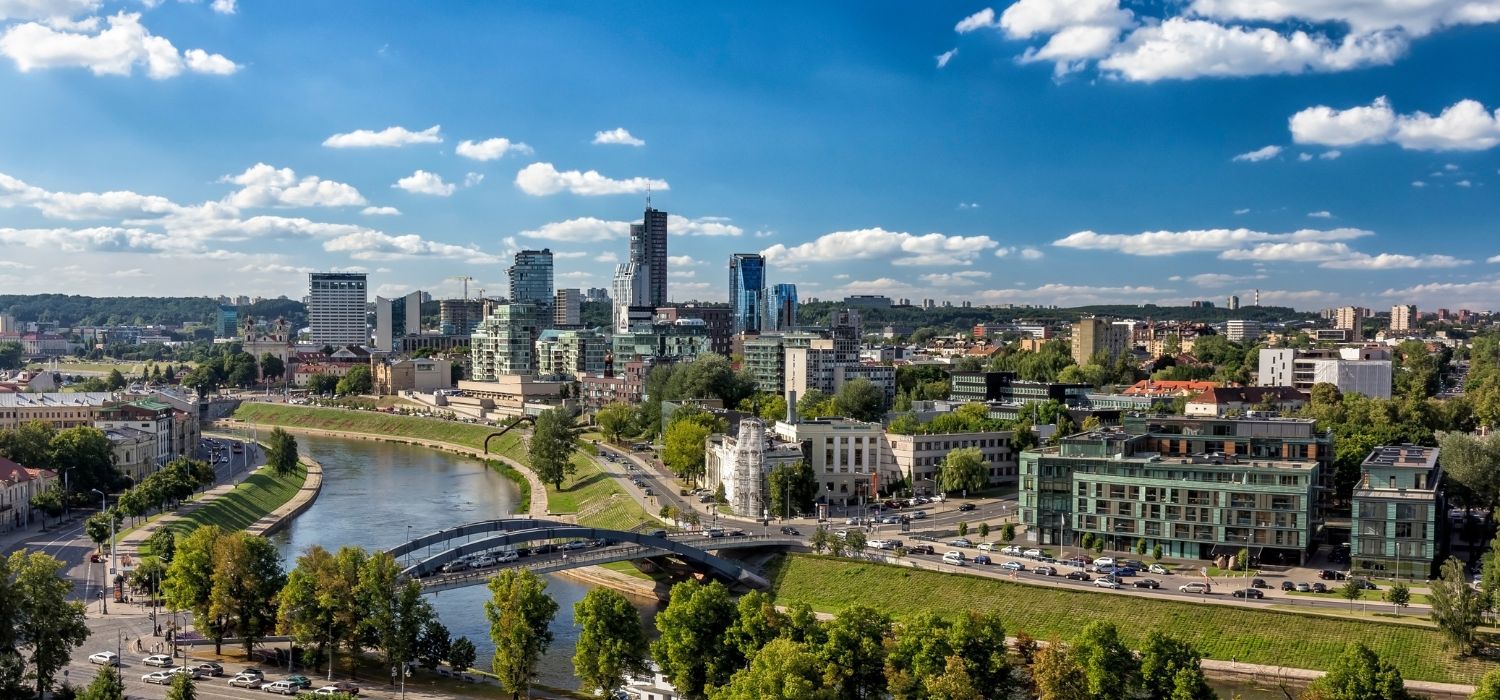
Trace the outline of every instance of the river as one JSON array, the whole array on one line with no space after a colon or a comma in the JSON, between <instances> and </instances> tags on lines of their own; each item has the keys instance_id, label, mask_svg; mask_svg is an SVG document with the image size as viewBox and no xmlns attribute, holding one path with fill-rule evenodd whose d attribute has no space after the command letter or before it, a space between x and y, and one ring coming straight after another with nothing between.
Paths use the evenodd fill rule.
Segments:
<instances>
[{"instance_id":1,"label":"river","mask_svg":"<svg viewBox=\"0 0 1500 700\"><path fill-rule=\"evenodd\" d=\"M395 546L412 536L468 522L512 516L518 495L513 483L476 460L434 450L403 444L297 435L299 448L324 466L324 483L317 502L272 538L291 568L299 554L315 544L332 551L343 545L355 545L373 551ZM539 682L552 687L578 688L570 666L578 631L573 625L573 606L591 587L557 575L546 575L547 591L560 606L551 628L555 639L539 670ZM453 637L466 636L476 645L479 667L488 669L493 652L483 607L489 591L482 585L432 594L429 599ZM633 599L647 622L657 609L652 601Z\"/></svg>"}]
</instances>

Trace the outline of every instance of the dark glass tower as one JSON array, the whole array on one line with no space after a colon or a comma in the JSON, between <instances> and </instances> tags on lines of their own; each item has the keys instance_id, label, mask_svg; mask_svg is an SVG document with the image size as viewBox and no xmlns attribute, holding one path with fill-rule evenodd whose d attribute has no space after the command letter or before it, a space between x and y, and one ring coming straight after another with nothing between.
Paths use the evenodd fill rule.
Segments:
<instances>
[{"instance_id":1,"label":"dark glass tower","mask_svg":"<svg viewBox=\"0 0 1500 700\"><path fill-rule=\"evenodd\" d=\"M766 287L765 282L765 260L761 255L750 253L738 253L732 255L729 264L729 296L733 319L735 333L760 333L763 329Z\"/></svg>"}]
</instances>

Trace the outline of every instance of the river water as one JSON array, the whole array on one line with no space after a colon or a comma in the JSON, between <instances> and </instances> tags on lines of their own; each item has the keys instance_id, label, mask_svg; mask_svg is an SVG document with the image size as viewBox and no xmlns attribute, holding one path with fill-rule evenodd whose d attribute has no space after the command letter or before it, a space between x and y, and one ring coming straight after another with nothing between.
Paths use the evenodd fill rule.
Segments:
<instances>
[{"instance_id":1,"label":"river water","mask_svg":"<svg viewBox=\"0 0 1500 700\"><path fill-rule=\"evenodd\" d=\"M314 504L273 538L290 569L298 555L314 544L332 551L343 545L355 545L373 551L390 548L413 536L468 522L512 516L518 494L513 483L476 460L411 445L298 435L300 449L324 466L323 490ZM560 606L551 628L555 639L539 670L539 682L552 687L576 688L578 684L570 664L578 633L573 624L573 605L587 593L590 587L558 575L547 575L547 591ZM483 607L489 592L483 585L435 593L428 597L453 638L466 635L477 647L477 666L488 669L493 652ZM649 621L656 608L653 601L635 600L645 620Z\"/></svg>"}]
</instances>

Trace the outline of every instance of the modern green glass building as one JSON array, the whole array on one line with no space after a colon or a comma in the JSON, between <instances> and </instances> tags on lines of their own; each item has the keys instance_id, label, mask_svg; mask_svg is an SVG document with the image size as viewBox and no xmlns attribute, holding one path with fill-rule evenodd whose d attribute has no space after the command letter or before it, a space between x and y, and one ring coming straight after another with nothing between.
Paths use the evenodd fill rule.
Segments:
<instances>
[{"instance_id":1,"label":"modern green glass building","mask_svg":"<svg viewBox=\"0 0 1500 700\"><path fill-rule=\"evenodd\" d=\"M1434 564L1445 559L1448 547L1446 505L1438 448L1410 445L1379 446L1362 462L1360 479L1353 491L1350 568L1353 573L1404 578L1428 578L1434 574Z\"/></svg>"}]
</instances>

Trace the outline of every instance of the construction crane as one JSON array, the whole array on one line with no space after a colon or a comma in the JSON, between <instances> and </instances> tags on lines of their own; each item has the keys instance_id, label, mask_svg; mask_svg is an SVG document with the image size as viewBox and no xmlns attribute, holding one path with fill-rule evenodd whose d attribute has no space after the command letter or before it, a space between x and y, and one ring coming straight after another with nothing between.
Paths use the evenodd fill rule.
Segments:
<instances>
[{"instance_id":1,"label":"construction crane","mask_svg":"<svg viewBox=\"0 0 1500 700\"><path fill-rule=\"evenodd\" d=\"M474 279L469 276L453 276L446 279L460 281L463 281L463 299L466 303L468 299L468 283Z\"/></svg>"}]
</instances>

